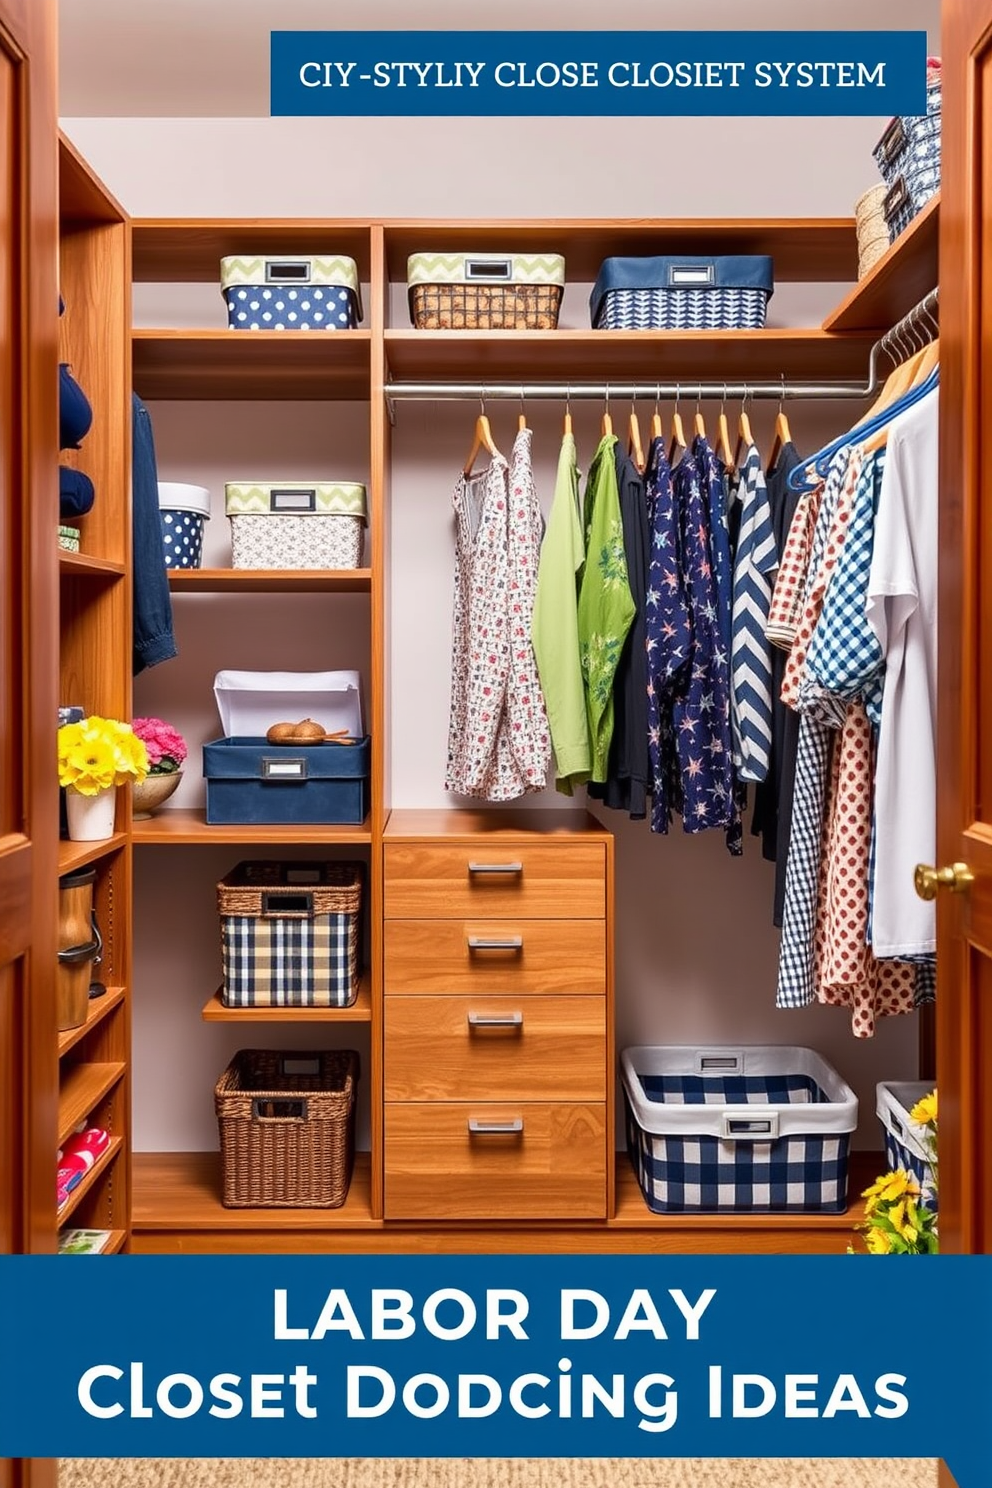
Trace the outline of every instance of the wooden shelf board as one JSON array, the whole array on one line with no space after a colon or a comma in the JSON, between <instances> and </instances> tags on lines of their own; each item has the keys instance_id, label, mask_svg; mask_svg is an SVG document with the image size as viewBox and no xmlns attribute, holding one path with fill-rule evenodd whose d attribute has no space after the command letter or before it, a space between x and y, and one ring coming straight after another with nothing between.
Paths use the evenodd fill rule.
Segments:
<instances>
[{"instance_id":1,"label":"wooden shelf board","mask_svg":"<svg viewBox=\"0 0 992 1488\"><path fill-rule=\"evenodd\" d=\"M119 850L126 845L126 834L119 832L110 838L94 842L80 842L65 840L59 841L59 874L63 875Z\"/></svg>"},{"instance_id":2,"label":"wooden shelf board","mask_svg":"<svg viewBox=\"0 0 992 1488\"><path fill-rule=\"evenodd\" d=\"M127 1230L112 1230L105 1249L98 1254L105 1255L109 1255L119 1253L123 1248L127 1242L128 1237Z\"/></svg>"},{"instance_id":3,"label":"wooden shelf board","mask_svg":"<svg viewBox=\"0 0 992 1488\"><path fill-rule=\"evenodd\" d=\"M317 1230L378 1227L382 1223L371 1219L371 1183L369 1154L357 1153L354 1172L345 1204L340 1209L227 1209L221 1202L220 1154L216 1152L189 1153L135 1153L132 1159L132 1225L135 1230L177 1229L193 1231L208 1230Z\"/></svg>"},{"instance_id":4,"label":"wooden shelf board","mask_svg":"<svg viewBox=\"0 0 992 1488\"><path fill-rule=\"evenodd\" d=\"M371 569L361 568L352 570L255 570L209 569L192 570L174 569L169 571L169 585L173 594L214 592L277 593L288 592L319 592L346 593L371 591Z\"/></svg>"},{"instance_id":5,"label":"wooden shelf board","mask_svg":"<svg viewBox=\"0 0 992 1488\"><path fill-rule=\"evenodd\" d=\"M405 282L408 255L421 251L474 252L563 253L569 283L593 281L605 257L626 255L733 254L771 254L777 281L853 282L858 267L854 219L823 219L713 220L709 219L656 220L652 219L446 222L411 220L388 221L384 223L388 271L392 282Z\"/></svg>"},{"instance_id":6,"label":"wooden shelf board","mask_svg":"<svg viewBox=\"0 0 992 1488\"><path fill-rule=\"evenodd\" d=\"M576 330L500 332L390 330L385 333L386 355L391 378L402 381L479 380L521 382L540 377L578 385L582 380L576 369L588 369L588 379L647 383L679 377L689 387L693 379L727 380L780 378L837 379L866 379L872 335L862 332L831 335L817 328L755 331L594 331Z\"/></svg>"},{"instance_id":7,"label":"wooden shelf board","mask_svg":"<svg viewBox=\"0 0 992 1488\"><path fill-rule=\"evenodd\" d=\"M439 837L469 837L473 840L500 837L544 840L555 835L611 837L610 830L589 813L583 811L498 807L494 808L401 808L390 812L384 835L387 840L416 840L424 838L431 842Z\"/></svg>"},{"instance_id":8,"label":"wooden shelf board","mask_svg":"<svg viewBox=\"0 0 992 1488\"><path fill-rule=\"evenodd\" d=\"M63 227L70 224L121 223L127 219L124 210L96 175L65 134L59 132L59 214Z\"/></svg>"},{"instance_id":9,"label":"wooden shelf board","mask_svg":"<svg viewBox=\"0 0 992 1488\"><path fill-rule=\"evenodd\" d=\"M126 570L124 564L111 560L102 559L81 553L74 553L61 549L58 554L60 575L91 576L96 578L113 579L124 576Z\"/></svg>"},{"instance_id":10,"label":"wooden shelf board","mask_svg":"<svg viewBox=\"0 0 992 1488\"><path fill-rule=\"evenodd\" d=\"M342 254L355 258L362 281L368 280L370 269L370 225L368 221L307 219L259 220L250 223L232 219L138 219L132 222L132 251L134 279L147 282L219 282L221 257L236 255L334 256Z\"/></svg>"},{"instance_id":11,"label":"wooden shelf board","mask_svg":"<svg viewBox=\"0 0 992 1488\"><path fill-rule=\"evenodd\" d=\"M824 322L823 330L834 332L846 332L869 329L878 332L887 330L938 284L939 234L939 193L923 209L880 259Z\"/></svg>"},{"instance_id":12,"label":"wooden shelf board","mask_svg":"<svg viewBox=\"0 0 992 1488\"><path fill-rule=\"evenodd\" d=\"M243 825L211 826L206 824L204 810L187 808L166 808L147 820L133 821L132 839L136 846L150 843L182 845L205 843L284 844L362 844L371 842L370 817L361 826Z\"/></svg>"},{"instance_id":13,"label":"wooden shelf board","mask_svg":"<svg viewBox=\"0 0 992 1488\"><path fill-rule=\"evenodd\" d=\"M125 991L124 987L108 987L106 994L89 1002L86 1022L78 1027L58 1034L58 1053L60 1058L84 1038L107 1016L124 1001Z\"/></svg>"},{"instance_id":14,"label":"wooden shelf board","mask_svg":"<svg viewBox=\"0 0 992 1488\"><path fill-rule=\"evenodd\" d=\"M58 1126L57 1141L60 1146L83 1119L87 1117L124 1074L127 1068L123 1062L107 1063L82 1063L74 1067L65 1074L61 1082L58 1106Z\"/></svg>"},{"instance_id":15,"label":"wooden shelf board","mask_svg":"<svg viewBox=\"0 0 992 1488\"><path fill-rule=\"evenodd\" d=\"M323 332L294 331L244 332L233 330L135 329L132 334L133 379L136 391L146 400L238 400L366 399L370 389L371 332L362 330Z\"/></svg>"},{"instance_id":16,"label":"wooden shelf board","mask_svg":"<svg viewBox=\"0 0 992 1488\"><path fill-rule=\"evenodd\" d=\"M60 1227L67 1223L82 1201L115 1159L123 1146L123 1137L114 1135L107 1150L86 1174L80 1183L70 1194L64 1208L57 1212L57 1223Z\"/></svg>"},{"instance_id":17,"label":"wooden shelf board","mask_svg":"<svg viewBox=\"0 0 992 1488\"><path fill-rule=\"evenodd\" d=\"M217 990L204 1006L201 1015L203 1021L233 1024L296 1023L300 1022L330 1024L344 1022L369 1022L372 1016L370 986L367 979L360 983L357 999L353 1005L341 1008L313 1007L279 1007L233 1008L224 1006L221 1000L221 989Z\"/></svg>"}]
</instances>

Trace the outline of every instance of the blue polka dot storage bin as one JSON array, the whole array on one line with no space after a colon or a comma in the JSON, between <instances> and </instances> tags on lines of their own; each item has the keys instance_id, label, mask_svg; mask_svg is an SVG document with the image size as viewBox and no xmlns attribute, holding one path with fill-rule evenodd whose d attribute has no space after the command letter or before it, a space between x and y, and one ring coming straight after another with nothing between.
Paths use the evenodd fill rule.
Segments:
<instances>
[{"instance_id":1,"label":"blue polka dot storage bin","mask_svg":"<svg viewBox=\"0 0 992 1488\"><path fill-rule=\"evenodd\" d=\"M201 565L204 524L210 515L210 493L206 488L184 483L159 483L158 490L166 568L174 569L198 569Z\"/></svg>"},{"instance_id":2,"label":"blue polka dot storage bin","mask_svg":"<svg viewBox=\"0 0 992 1488\"><path fill-rule=\"evenodd\" d=\"M358 270L354 260L345 256L272 258L233 256L221 259L221 287L227 306L229 327L238 330L345 330L357 327L362 315Z\"/></svg>"}]
</instances>

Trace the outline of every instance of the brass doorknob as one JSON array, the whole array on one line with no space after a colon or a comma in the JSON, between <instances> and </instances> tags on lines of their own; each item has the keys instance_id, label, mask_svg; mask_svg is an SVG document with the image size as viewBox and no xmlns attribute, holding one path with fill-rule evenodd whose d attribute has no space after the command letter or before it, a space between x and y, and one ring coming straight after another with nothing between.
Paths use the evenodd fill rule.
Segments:
<instances>
[{"instance_id":1,"label":"brass doorknob","mask_svg":"<svg viewBox=\"0 0 992 1488\"><path fill-rule=\"evenodd\" d=\"M935 899L939 890L945 888L954 893L965 892L974 881L974 875L966 863L957 862L949 866L938 868L922 864L917 865L914 876L915 891L920 898L927 901Z\"/></svg>"}]
</instances>

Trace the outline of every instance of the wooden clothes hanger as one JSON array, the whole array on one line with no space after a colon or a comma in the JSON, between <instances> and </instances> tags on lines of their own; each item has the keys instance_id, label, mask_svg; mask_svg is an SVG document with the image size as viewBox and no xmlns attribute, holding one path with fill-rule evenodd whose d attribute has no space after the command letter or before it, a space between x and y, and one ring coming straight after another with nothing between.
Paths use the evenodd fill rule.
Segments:
<instances>
[{"instance_id":1,"label":"wooden clothes hanger","mask_svg":"<svg viewBox=\"0 0 992 1488\"><path fill-rule=\"evenodd\" d=\"M641 440L639 422L634 403L632 400L629 422L628 445L628 453L639 473L643 474L646 467L646 463Z\"/></svg>"},{"instance_id":2,"label":"wooden clothes hanger","mask_svg":"<svg viewBox=\"0 0 992 1488\"><path fill-rule=\"evenodd\" d=\"M520 396L520 412L518 418L518 433L527 429L527 422L525 410L523 389L521 389Z\"/></svg>"},{"instance_id":3,"label":"wooden clothes hanger","mask_svg":"<svg viewBox=\"0 0 992 1488\"><path fill-rule=\"evenodd\" d=\"M488 419L485 412L485 402L482 398L480 402L482 410L476 421L474 440L469 456L463 469L464 477L470 477L476 460L481 450L485 450L493 458L502 458L498 449L495 444Z\"/></svg>"},{"instance_id":4,"label":"wooden clothes hanger","mask_svg":"<svg viewBox=\"0 0 992 1488\"><path fill-rule=\"evenodd\" d=\"M735 468L728 423L725 411L726 388L717 421L717 428L714 447L716 455L722 460L726 468L731 472Z\"/></svg>"},{"instance_id":5,"label":"wooden clothes hanger","mask_svg":"<svg viewBox=\"0 0 992 1488\"><path fill-rule=\"evenodd\" d=\"M670 466L674 461L676 454L680 454L687 449L687 445L681 415L679 410L680 392L680 387L677 386L675 406L672 419L672 437L668 457Z\"/></svg>"},{"instance_id":6,"label":"wooden clothes hanger","mask_svg":"<svg viewBox=\"0 0 992 1488\"><path fill-rule=\"evenodd\" d=\"M570 389L566 390L566 400L563 427L563 436L573 435L573 425L570 407Z\"/></svg>"},{"instance_id":7,"label":"wooden clothes hanger","mask_svg":"<svg viewBox=\"0 0 992 1488\"><path fill-rule=\"evenodd\" d=\"M613 425L610 413L609 386L607 382L606 386L605 405L601 427L601 436L605 438L613 435Z\"/></svg>"},{"instance_id":8,"label":"wooden clothes hanger","mask_svg":"<svg viewBox=\"0 0 992 1488\"><path fill-rule=\"evenodd\" d=\"M739 465L742 451L754 444L749 418L746 410L747 392L745 384L745 390L738 421L738 438L732 463L735 471Z\"/></svg>"},{"instance_id":9,"label":"wooden clothes hanger","mask_svg":"<svg viewBox=\"0 0 992 1488\"><path fill-rule=\"evenodd\" d=\"M783 373L782 382L782 397L780 401L775 423L773 442L767 465L767 474L771 474L774 470L779 456L784 446L792 442L792 438L788 419L784 410L785 378Z\"/></svg>"},{"instance_id":10,"label":"wooden clothes hanger","mask_svg":"<svg viewBox=\"0 0 992 1488\"><path fill-rule=\"evenodd\" d=\"M651 424L651 440L663 439L663 427L660 409L660 384L656 391L656 399Z\"/></svg>"},{"instance_id":11,"label":"wooden clothes hanger","mask_svg":"<svg viewBox=\"0 0 992 1488\"><path fill-rule=\"evenodd\" d=\"M701 388L697 396L696 408L694 418L694 435L705 440L706 436L705 421L702 413L700 404L701 400Z\"/></svg>"}]
</instances>

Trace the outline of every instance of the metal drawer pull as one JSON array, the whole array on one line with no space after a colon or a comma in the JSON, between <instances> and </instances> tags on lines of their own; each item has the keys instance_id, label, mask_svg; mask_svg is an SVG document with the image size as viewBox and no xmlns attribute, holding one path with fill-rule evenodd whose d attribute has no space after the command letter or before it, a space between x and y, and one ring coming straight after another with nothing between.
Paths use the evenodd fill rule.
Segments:
<instances>
[{"instance_id":1,"label":"metal drawer pull","mask_svg":"<svg viewBox=\"0 0 992 1488\"><path fill-rule=\"evenodd\" d=\"M503 864L477 863L469 862L468 867L469 874L486 875L517 875L523 872L523 863L518 861Z\"/></svg>"},{"instance_id":2,"label":"metal drawer pull","mask_svg":"<svg viewBox=\"0 0 992 1488\"><path fill-rule=\"evenodd\" d=\"M524 1123L522 1117L507 1121L487 1121L469 1118L467 1125L469 1134L476 1135L505 1135L522 1133L524 1129Z\"/></svg>"},{"instance_id":3,"label":"metal drawer pull","mask_svg":"<svg viewBox=\"0 0 992 1488\"><path fill-rule=\"evenodd\" d=\"M520 1011L503 1015L488 1015L468 1012L467 1019L470 1027L487 1028L523 1028L523 1015Z\"/></svg>"},{"instance_id":4,"label":"metal drawer pull","mask_svg":"<svg viewBox=\"0 0 992 1488\"><path fill-rule=\"evenodd\" d=\"M472 937L471 935L468 939L468 946L471 951L519 951L523 949L523 936L500 938Z\"/></svg>"}]
</instances>

